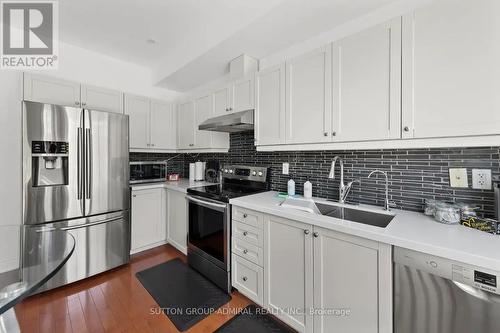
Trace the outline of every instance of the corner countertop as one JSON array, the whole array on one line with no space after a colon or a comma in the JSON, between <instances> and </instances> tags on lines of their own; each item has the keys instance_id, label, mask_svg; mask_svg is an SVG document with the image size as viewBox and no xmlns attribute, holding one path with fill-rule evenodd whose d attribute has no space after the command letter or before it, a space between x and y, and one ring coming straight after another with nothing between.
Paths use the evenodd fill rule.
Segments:
<instances>
[{"instance_id":1,"label":"corner countertop","mask_svg":"<svg viewBox=\"0 0 500 333\"><path fill-rule=\"evenodd\" d=\"M459 225L447 225L436 222L433 218L420 213L398 210L393 210L394 218L386 228L382 228L325 216L313 214L289 208L284 208L278 205L285 199L277 197L277 192L271 191L229 200L231 204L237 206L329 229L360 237L441 257L492 270L500 271L500 235L493 235ZM380 207L364 205L354 206L355 208L376 212L385 213ZM326 202L326 199L313 199L319 202Z\"/></svg>"},{"instance_id":2,"label":"corner countertop","mask_svg":"<svg viewBox=\"0 0 500 333\"><path fill-rule=\"evenodd\" d=\"M190 188L199 187L209 185L214 185L214 183L205 181L191 181L188 179L181 179L177 181L167 181L163 182L147 183L131 184L130 186L133 192L135 190L140 190L158 188L164 188L179 191L187 194L187 189Z\"/></svg>"}]
</instances>

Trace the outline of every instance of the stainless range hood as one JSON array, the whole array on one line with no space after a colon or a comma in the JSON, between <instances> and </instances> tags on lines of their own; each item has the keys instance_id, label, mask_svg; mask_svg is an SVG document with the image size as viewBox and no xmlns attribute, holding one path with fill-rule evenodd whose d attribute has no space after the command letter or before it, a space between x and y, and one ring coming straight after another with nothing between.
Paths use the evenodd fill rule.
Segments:
<instances>
[{"instance_id":1,"label":"stainless range hood","mask_svg":"<svg viewBox=\"0 0 500 333\"><path fill-rule=\"evenodd\" d=\"M235 132L254 131L254 109L248 110L237 112L230 114L207 119L199 125L199 130L203 130L212 131L233 133Z\"/></svg>"}]
</instances>

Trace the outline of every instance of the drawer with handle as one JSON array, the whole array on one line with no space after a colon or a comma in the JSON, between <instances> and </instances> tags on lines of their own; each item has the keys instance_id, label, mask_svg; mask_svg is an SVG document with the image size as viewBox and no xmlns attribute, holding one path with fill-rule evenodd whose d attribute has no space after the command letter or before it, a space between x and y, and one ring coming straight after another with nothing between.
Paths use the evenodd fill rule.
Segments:
<instances>
[{"instance_id":1,"label":"drawer with handle","mask_svg":"<svg viewBox=\"0 0 500 333\"><path fill-rule=\"evenodd\" d=\"M232 212L232 219L243 223L248 224L256 228L263 229L263 214L250 210L234 206L233 205Z\"/></svg>"},{"instance_id":2,"label":"drawer with handle","mask_svg":"<svg viewBox=\"0 0 500 333\"><path fill-rule=\"evenodd\" d=\"M236 238L240 239L257 246L262 247L263 245L263 230L259 229L247 224L236 221L233 221L232 226L232 236Z\"/></svg>"},{"instance_id":3,"label":"drawer with handle","mask_svg":"<svg viewBox=\"0 0 500 333\"><path fill-rule=\"evenodd\" d=\"M263 269L260 267L236 255L232 255L232 285L242 294L246 296L258 304L263 306Z\"/></svg>"},{"instance_id":4,"label":"drawer with handle","mask_svg":"<svg viewBox=\"0 0 500 333\"><path fill-rule=\"evenodd\" d=\"M249 243L237 238L232 237L232 253L240 256L260 266L263 266L263 252L262 248Z\"/></svg>"}]
</instances>

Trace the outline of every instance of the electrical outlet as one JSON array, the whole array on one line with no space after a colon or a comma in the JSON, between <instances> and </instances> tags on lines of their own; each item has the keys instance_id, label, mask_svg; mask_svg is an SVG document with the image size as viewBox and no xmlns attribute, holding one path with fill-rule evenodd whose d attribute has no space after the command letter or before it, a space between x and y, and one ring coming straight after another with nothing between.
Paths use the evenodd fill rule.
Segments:
<instances>
[{"instance_id":1,"label":"electrical outlet","mask_svg":"<svg viewBox=\"0 0 500 333\"><path fill-rule=\"evenodd\" d=\"M450 182L450 186L452 187L461 188L467 188L468 186L468 182L467 169L463 168L452 168L454 169L449 169Z\"/></svg>"},{"instance_id":2,"label":"electrical outlet","mask_svg":"<svg viewBox=\"0 0 500 333\"><path fill-rule=\"evenodd\" d=\"M289 163L283 163L282 172L282 174L288 175L289 173Z\"/></svg>"},{"instance_id":3,"label":"electrical outlet","mask_svg":"<svg viewBox=\"0 0 500 333\"><path fill-rule=\"evenodd\" d=\"M472 185L473 189L482 189L491 190L492 184L491 170L489 169L473 169L472 172Z\"/></svg>"}]
</instances>

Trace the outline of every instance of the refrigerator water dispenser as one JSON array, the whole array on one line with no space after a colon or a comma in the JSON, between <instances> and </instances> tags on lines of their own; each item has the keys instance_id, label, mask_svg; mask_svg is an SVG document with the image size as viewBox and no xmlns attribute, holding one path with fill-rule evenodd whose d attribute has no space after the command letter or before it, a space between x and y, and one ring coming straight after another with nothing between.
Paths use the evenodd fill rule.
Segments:
<instances>
[{"instance_id":1,"label":"refrigerator water dispenser","mask_svg":"<svg viewBox=\"0 0 500 333\"><path fill-rule=\"evenodd\" d=\"M43 141L32 141L32 171L33 187L68 185L68 142Z\"/></svg>"}]
</instances>

